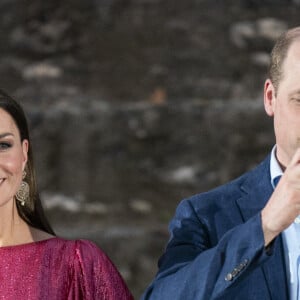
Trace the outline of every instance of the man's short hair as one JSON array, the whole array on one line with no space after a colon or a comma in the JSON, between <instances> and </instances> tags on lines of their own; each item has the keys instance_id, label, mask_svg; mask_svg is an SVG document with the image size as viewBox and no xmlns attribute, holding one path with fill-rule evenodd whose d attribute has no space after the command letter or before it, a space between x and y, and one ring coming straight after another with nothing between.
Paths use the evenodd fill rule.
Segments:
<instances>
[{"instance_id":1,"label":"man's short hair","mask_svg":"<svg viewBox=\"0 0 300 300\"><path fill-rule=\"evenodd\" d=\"M276 94L278 89L279 85L279 84L283 77L283 72L282 68L283 62L287 55L290 46L295 39L299 38L300 41L300 27L296 27L287 31L280 36L276 42L273 48L271 53L271 57L269 69L269 77L271 80L273 84L275 89Z\"/></svg>"}]
</instances>

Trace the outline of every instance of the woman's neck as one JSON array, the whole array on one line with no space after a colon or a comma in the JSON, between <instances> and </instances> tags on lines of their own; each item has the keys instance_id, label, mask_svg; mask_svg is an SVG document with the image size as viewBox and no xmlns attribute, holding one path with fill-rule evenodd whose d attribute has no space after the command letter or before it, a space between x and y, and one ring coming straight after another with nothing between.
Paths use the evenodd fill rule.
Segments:
<instances>
[{"instance_id":1,"label":"woman's neck","mask_svg":"<svg viewBox=\"0 0 300 300\"><path fill-rule=\"evenodd\" d=\"M24 244L48 239L54 237L54 236L43 231L32 227L27 224L20 216L18 212L15 200L13 200L0 207L0 247L6 246L10 246Z\"/></svg>"},{"instance_id":2,"label":"woman's neck","mask_svg":"<svg viewBox=\"0 0 300 300\"><path fill-rule=\"evenodd\" d=\"M33 241L33 239L30 226L19 216L16 205L15 200L13 200L0 207L0 247L5 246L16 245L31 242Z\"/></svg>"}]
</instances>

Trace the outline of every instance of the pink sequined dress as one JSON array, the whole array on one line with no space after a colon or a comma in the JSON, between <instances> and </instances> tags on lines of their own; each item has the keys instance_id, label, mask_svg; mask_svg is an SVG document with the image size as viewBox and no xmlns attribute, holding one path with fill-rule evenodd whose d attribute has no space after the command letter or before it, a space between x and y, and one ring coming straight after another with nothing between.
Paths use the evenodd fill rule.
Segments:
<instances>
[{"instance_id":1,"label":"pink sequined dress","mask_svg":"<svg viewBox=\"0 0 300 300\"><path fill-rule=\"evenodd\" d=\"M83 240L79 240L71 241L60 238L53 238L47 240L15 246L0 247L0 299L11 300L72 300L97 300L133 300L133 299L122 278L113 264L110 260L96 245L89 241Z\"/></svg>"}]
</instances>

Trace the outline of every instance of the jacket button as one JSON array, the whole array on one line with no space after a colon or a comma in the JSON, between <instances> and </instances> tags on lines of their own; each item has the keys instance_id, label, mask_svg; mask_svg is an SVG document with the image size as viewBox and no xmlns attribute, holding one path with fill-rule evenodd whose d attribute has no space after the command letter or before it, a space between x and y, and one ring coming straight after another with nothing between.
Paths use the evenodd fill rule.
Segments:
<instances>
[{"instance_id":1,"label":"jacket button","mask_svg":"<svg viewBox=\"0 0 300 300\"><path fill-rule=\"evenodd\" d=\"M237 275L240 271L240 269L238 268L234 268L234 269L231 273L233 277Z\"/></svg>"},{"instance_id":2,"label":"jacket button","mask_svg":"<svg viewBox=\"0 0 300 300\"><path fill-rule=\"evenodd\" d=\"M230 273L228 273L225 277L226 282L227 281L231 281L233 279L233 275Z\"/></svg>"}]
</instances>

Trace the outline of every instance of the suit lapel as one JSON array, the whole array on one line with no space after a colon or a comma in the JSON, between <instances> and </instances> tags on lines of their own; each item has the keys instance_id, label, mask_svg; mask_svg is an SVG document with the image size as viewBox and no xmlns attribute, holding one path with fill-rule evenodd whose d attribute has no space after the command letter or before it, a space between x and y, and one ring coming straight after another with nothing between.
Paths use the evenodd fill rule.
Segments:
<instances>
[{"instance_id":1,"label":"suit lapel","mask_svg":"<svg viewBox=\"0 0 300 300\"><path fill-rule=\"evenodd\" d=\"M236 201L245 222L246 221L262 210L273 192L273 188L271 184L269 165L270 165L270 157L268 157L259 167L249 174L249 175L243 183L241 189L244 193L242 197ZM273 252L274 251L272 256L262 267L269 289L271 295L271 299L288 299L287 294L288 292L286 270L281 235L275 240Z\"/></svg>"},{"instance_id":2,"label":"suit lapel","mask_svg":"<svg viewBox=\"0 0 300 300\"><path fill-rule=\"evenodd\" d=\"M245 180L240 187L243 193L241 198L237 200L237 204L239 207L244 220L245 221L252 217L260 211L265 206L273 191L271 183L270 175L269 162L270 158L268 157L262 164L247 176Z\"/></svg>"}]
</instances>

